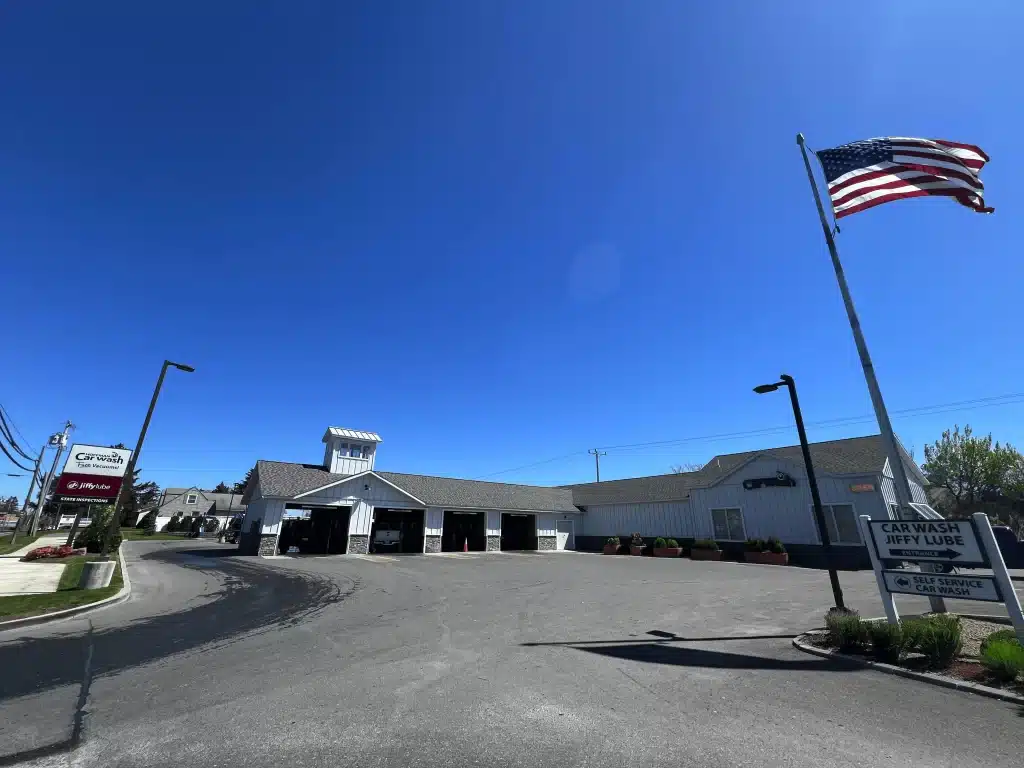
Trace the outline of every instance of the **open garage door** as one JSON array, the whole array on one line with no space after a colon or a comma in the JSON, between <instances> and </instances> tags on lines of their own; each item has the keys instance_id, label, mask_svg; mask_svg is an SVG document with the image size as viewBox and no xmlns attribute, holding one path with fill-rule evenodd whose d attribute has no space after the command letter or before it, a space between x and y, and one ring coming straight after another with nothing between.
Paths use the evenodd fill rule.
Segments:
<instances>
[{"instance_id":1,"label":"open garage door","mask_svg":"<svg viewBox=\"0 0 1024 768\"><path fill-rule=\"evenodd\" d=\"M289 504L286 509L278 542L279 553L285 554L296 550L300 554L343 554L347 552L350 511L350 507L305 507Z\"/></svg>"},{"instance_id":2,"label":"open garage door","mask_svg":"<svg viewBox=\"0 0 1024 768\"><path fill-rule=\"evenodd\" d=\"M486 512L466 512L445 510L443 521L442 552L456 552L463 551L464 544L469 551L486 551Z\"/></svg>"},{"instance_id":3,"label":"open garage door","mask_svg":"<svg viewBox=\"0 0 1024 768\"><path fill-rule=\"evenodd\" d=\"M519 513L502 513L501 520L501 550L505 551L526 550L537 550L536 523L536 518L535 514Z\"/></svg>"},{"instance_id":4,"label":"open garage door","mask_svg":"<svg viewBox=\"0 0 1024 768\"><path fill-rule=\"evenodd\" d=\"M425 510L418 510L375 508L369 543L369 552L375 554L423 553L424 549L424 524Z\"/></svg>"}]
</instances>

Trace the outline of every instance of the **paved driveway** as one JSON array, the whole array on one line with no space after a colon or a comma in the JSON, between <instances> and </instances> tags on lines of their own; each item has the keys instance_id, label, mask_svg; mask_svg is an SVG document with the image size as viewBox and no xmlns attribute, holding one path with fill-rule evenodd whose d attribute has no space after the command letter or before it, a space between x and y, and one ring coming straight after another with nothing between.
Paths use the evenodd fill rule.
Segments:
<instances>
[{"instance_id":1,"label":"paved driveway","mask_svg":"<svg viewBox=\"0 0 1024 768\"><path fill-rule=\"evenodd\" d=\"M141 599L95 615L91 683L74 765L165 765L171 754L180 766L378 765L809 766L1019 766L1024 747L1024 714L1019 707L828 662L791 649L790 636L819 622L831 598L825 573L795 569L574 554L246 559L213 556L215 548L181 554L182 545L151 544L131 572ZM0 744L15 744L22 753L66 735L71 726L87 644L84 623L70 623L0 642L0 665L8 671ZM871 574L841 574L849 602L868 616L881 612ZM64 754L39 758L37 764L68 764ZM927 602L909 597L900 608L924 610ZM18 668L37 668L37 685Z\"/></svg>"}]
</instances>

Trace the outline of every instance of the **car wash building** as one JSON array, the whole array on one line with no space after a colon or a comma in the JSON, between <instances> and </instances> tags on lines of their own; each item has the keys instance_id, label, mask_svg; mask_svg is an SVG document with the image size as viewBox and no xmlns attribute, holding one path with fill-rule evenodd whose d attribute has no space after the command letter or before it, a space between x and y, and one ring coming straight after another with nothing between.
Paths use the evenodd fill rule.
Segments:
<instances>
[{"instance_id":1,"label":"car wash building","mask_svg":"<svg viewBox=\"0 0 1024 768\"><path fill-rule=\"evenodd\" d=\"M375 463L381 437L375 433L330 427L323 436L325 451L321 466L259 460L242 500L247 506L238 548L244 553L266 555L281 553L318 554L399 554L453 551L554 550L574 548L581 515L569 489L474 481L376 470Z\"/></svg>"},{"instance_id":2,"label":"car wash building","mask_svg":"<svg viewBox=\"0 0 1024 768\"><path fill-rule=\"evenodd\" d=\"M698 471L553 487L484 482L377 470L375 463L381 438L375 433L330 427L323 436L324 459L320 466L259 460L241 502L247 505L239 547L248 554L387 554L515 550L599 550L610 536L624 541L637 532L650 544L656 537L675 538L686 547L696 539L714 539L728 555L742 556L746 539L776 537L785 544L793 564L822 566L824 559L800 446L790 446L716 456ZM897 517L893 479L881 438L877 435L811 444L811 452L836 566L850 568L871 567L856 521L861 514L884 520ZM915 502L926 507L925 478L910 456L902 451Z\"/></svg>"}]
</instances>

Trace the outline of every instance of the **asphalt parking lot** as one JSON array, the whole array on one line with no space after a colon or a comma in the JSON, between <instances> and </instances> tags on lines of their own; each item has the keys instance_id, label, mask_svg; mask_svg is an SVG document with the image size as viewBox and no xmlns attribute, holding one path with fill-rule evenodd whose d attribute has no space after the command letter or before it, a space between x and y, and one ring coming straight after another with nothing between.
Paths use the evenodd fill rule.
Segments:
<instances>
[{"instance_id":1,"label":"asphalt parking lot","mask_svg":"<svg viewBox=\"0 0 1024 768\"><path fill-rule=\"evenodd\" d=\"M91 687L84 741L74 752L75 765L163 765L171 754L178 765L464 765L925 766L1019 766L1024 746L1024 711L1012 705L846 666L800 653L791 647L791 636L819 623L832 598L826 573L793 568L562 553L267 559L215 557L216 550L183 555L150 543L151 552L138 555L140 600L160 589L166 598L177 567L208 580L195 608L185 605L167 631L186 634L160 654L101 671ZM848 603L870 616L881 612L871 573L842 573ZM26 730L60 706L49 695L35 694L2 701ZM118 629L114 607L102 621L101 640L132 645L139 618ZM211 612L221 617L222 636L187 638L190 610L209 628ZM252 603L277 612L263 627L251 611L244 626L231 628L231 617ZM308 594L322 604L291 616L283 602ZM926 600L900 599L903 612L927 610ZM215 596L222 580L236 581L223 600ZM65 623L60 642L74 642Z\"/></svg>"}]
</instances>

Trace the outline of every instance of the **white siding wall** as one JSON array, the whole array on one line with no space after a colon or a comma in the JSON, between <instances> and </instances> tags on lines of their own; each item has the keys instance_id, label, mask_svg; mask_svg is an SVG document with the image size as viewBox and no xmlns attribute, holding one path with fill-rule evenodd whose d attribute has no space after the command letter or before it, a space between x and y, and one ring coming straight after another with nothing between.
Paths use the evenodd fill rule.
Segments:
<instances>
[{"instance_id":1,"label":"white siding wall","mask_svg":"<svg viewBox=\"0 0 1024 768\"><path fill-rule=\"evenodd\" d=\"M486 536L500 536L501 532L501 511L486 511Z\"/></svg>"},{"instance_id":2,"label":"white siding wall","mask_svg":"<svg viewBox=\"0 0 1024 768\"><path fill-rule=\"evenodd\" d=\"M430 507L426 511L425 536L441 536L443 529L444 510L442 508Z\"/></svg>"},{"instance_id":3,"label":"white siding wall","mask_svg":"<svg viewBox=\"0 0 1024 768\"><path fill-rule=\"evenodd\" d=\"M320 492L297 499L296 502L314 505L341 506L351 506L349 535L369 535L372 522L372 511L374 506L416 509L423 509L423 505L416 502L392 486L373 476L363 476L339 483Z\"/></svg>"},{"instance_id":4,"label":"white siding wall","mask_svg":"<svg viewBox=\"0 0 1024 768\"><path fill-rule=\"evenodd\" d=\"M536 516L536 536L554 537L556 534L556 524L555 526L556 515L549 513L538 513Z\"/></svg>"},{"instance_id":5,"label":"white siding wall","mask_svg":"<svg viewBox=\"0 0 1024 768\"><path fill-rule=\"evenodd\" d=\"M696 531L689 503L686 501L604 505L588 506L576 535L597 536L627 536L637 531L644 536L671 536L679 538L705 538L711 533L707 530Z\"/></svg>"},{"instance_id":6,"label":"white siding wall","mask_svg":"<svg viewBox=\"0 0 1024 768\"><path fill-rule=\"evenodd\" d=\"M897 503L894 485L893 474L887 459L883 471L882 488L884 497L887 505ZM908 478L910 485L911 491L913 498L910 500L917 503L928 503L927 495L923 487L910 475Z\"/></svg>"}]
</instances>

